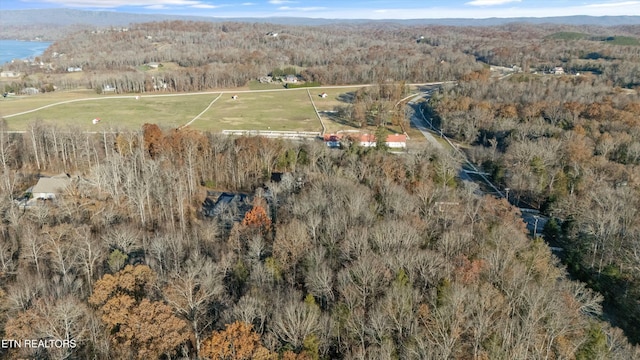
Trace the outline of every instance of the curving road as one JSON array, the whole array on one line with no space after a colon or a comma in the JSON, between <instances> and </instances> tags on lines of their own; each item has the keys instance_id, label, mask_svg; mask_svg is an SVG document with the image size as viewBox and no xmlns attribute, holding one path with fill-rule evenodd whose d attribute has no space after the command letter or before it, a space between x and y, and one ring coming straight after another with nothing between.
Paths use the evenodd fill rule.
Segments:
<instances>
[{"instance_id":1,"label":"curving road","mask_svg":"<svg viewBox=\"0 0 640 360\"><path fill-rule=\"evenodd\" d=\"M443 145L435 139L433 133L437 134L446 141L453 150L460 155L470 170L461 169L458 176L463 182L483 183L491 188L498 197L503 198L507 198L507 193L500 190L481 172L468 159L465 153L458 148L440 129L435 128L430 120L424 113L417 101L423 99L429 99L431 95L432 89L417 95L407 104L413 112L410 119L411 125L418 130L424 135L428 142L438 149L444 149ZM537 236L541 236L543 229L549 218L540 214L539 210L527 208L519 208L522 218L531 234ZM484 193L478 188L475 192L480 196ZM469 174L476 174L481 180L470 176ZM507 199L511 204L511 199Z\"/></svg>"}]
</instances>

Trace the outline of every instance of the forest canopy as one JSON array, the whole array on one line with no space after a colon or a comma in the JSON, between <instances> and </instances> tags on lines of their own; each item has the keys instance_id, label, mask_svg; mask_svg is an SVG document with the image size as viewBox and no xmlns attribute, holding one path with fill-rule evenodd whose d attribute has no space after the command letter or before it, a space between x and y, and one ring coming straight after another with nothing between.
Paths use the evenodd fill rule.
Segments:
<instances>
[{"instance_id":1,"label":"forest canopy","mask_svg":"<svg viewBox=\"0 0 640 360\"><path fill-rule=\"evenodd\" d=\"M0 123L0 328L2 339L74 339L75 348L0 348L2 358L229 359L353 359L639 358L640 295L639 146L638 64L640 27L589 27L513 24L491 27L343 25L330 27L278 26L278 37L268 36L274 25L170 21L140 24L123 31L80 31L54 43L41 59L48 69L23 63L8 66L26 74L4 88L44 87L54 91L111 86L121 92L181 92L240 87L269 74L294 75L302 81L324 84L379 84L377 88L353 91L355 100L338 113L355 124L381 126L386 120L365 115L381 103L385 111L403 95L406 87L381 85L446 81L420 106L423 114L501 190L508 189L506 197L482 193L458 178L462 161L459 154L417 141L402 155L356 145L337 150L315 141L296 142L258 137L233 137L149 123L137 131L84 132L77 128L31 123L25 133L9 132L5 122ZM38 180L59 174L70 184L55 199L24 204ZM548 219L541 236L529 236L519 208L535 210ZM68 67L83 69L69 77Z\"/></svg>"}]
</instances>

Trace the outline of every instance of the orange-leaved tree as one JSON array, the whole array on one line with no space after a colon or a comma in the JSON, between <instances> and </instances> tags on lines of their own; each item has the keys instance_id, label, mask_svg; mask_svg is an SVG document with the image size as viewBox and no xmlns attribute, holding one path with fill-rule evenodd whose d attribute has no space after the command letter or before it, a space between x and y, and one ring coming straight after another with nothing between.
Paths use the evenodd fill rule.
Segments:
<instances>
[{"instance_id":1,"label":"orange-leaved tree","mask_svg":"<svg viewBox=\"0 0 640 360\"><path fill-rule=\"evenodd\" d=\"M252 330L252 325L241 321L237 321L231 324L227 324L225 330L218 331L214 331L211 337L204 341L203 348L201 352L201 356L211 359L222 360L244 360L253 359L274 360L278 358L277 354L270 351L260 343L260 336Z\"/></svg>"},{"instance_id":2,"label":"orange-leaved tree","mask_svg":"<svg viewBox=\"0 0 640 360\"><path fill-rule=\"evenodd\" d=\"M271 228L271 220L268 215L265 209L267 205L263 199L257 198L254 202L253 208L246 214L242 224L249 227L259 228L263 230L264 232L268 232Z\"/></svg>"},{"instance_id":3,"label":"orange-leaved tree","mask_svg":"<svg viewBox=\"0 0 640 360\"><path fill-rule=\"evenodd\" d=\"M175 352L178 347L189 339L189 330L186 322L174 315L171 308L162 302L151 299L151 291L156 274L146 265L134 266L129 265L114 275L107 274L95 284L93 293L89 299L89 303L98 308L103 322L111 334L113 342L119 346L115 347L123 352L122 356L140 359L156 359L164 354L168 356Z\"/></svg>"}]
</instances>

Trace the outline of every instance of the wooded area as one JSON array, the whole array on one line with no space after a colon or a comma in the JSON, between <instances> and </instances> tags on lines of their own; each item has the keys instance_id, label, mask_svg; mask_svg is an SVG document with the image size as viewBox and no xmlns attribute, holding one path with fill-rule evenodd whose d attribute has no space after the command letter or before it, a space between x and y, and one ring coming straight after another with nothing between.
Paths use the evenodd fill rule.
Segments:
<instances>
[{"instance_id":1,"label":"wooded area","mask_svg":"<svg viewBox=\"0 0 640 360\"><path fill-rule=\"evenodd\" d=\"M316 26L299 26L264 24L166 21L131 25L125 32L120 28L81 31L57 41L37 61L52 65L46 76L22 78L11 86L16 89L28 86L43 87L51 82L61 89L90 87L99 91L107 84L119 92L180 91L199 91L214 88L244 86L248 81L257 79L285 67L297 68L302 79L323 84L359 84L391 81L413 83L455 80L481 68L481 63L511 67L516 65L526 73L535 69L540 73L561 65L567 73L597 73L599 81L621 87L632 87L640 83L638 68L640 53L638 26L611 27L519 24L485 27L425 26L405 26L398 24L375 24ZM23 63L7 64L7 69L32 74L43 70ZM70 67L83 69L82 75L61 76ZM151 72L145 65L156 62L159 67ZM276 30L276 37L267 34Z\"/></svg>"},{"instance_id":2,"label":"wooded area","mask_svg":"<svg viewBox=\"0 0 640 360\"><path fill-rule=\"evenodd\" d=\"M637 191L640 159L639 100L636 92L612 88L593 76L547 77L522 75L495 82L487 78L461 82L457 86L444 89L432 98L430 110L447 134L472 145L468 152L477 164L482 166L502 188L509 188L513 203L542 210L545 215L553 217L545 230L547 240L565 250L562 256L574 275L605 295L605 304L611 311L615 322L626 329L634 341L640 340L640 302L639 251L640 222L637 215L640 202Z\"/></svg>"},{"instance_id":3,"label":"wooded area","mask_svg":"<svg viewBox=\"0 0 640 360\"><path fill-rule=\"evenodd\" d=\"M601 296L580 283L569 280L544 242L530 240L515 208L490 196L478 197L451 180L458 166L445 154L429 148L402 157L370 149L331 150L316 142L296 143L258 138L230 138L187 131L163 130L152 124L135 134L89 134L35 125L28 134L2 134L2 250L0 256L2 283L3 338L55 337L76 339L76 349L4 350L6 358L47 355L52 358L183 358L239 359L390 358L531 358L633 358L639 351L629 345L621 331L601 321ZM36 178L28 174L64 171L78 175L68 190L53 203L44 203L22 211L9 198L22 193ZM230 222L224 216L204 218L200 209L206 195L202 184L252 195L252 210L239 222ZM284 172L280 182L269 181L271 172ZM442 202L458 204L441 208Z\"/></svg>"},{"instance_id":4,"label":"wooded area","mask_svg":"<svg viewBox=\"0 0 640 360\"><path fill-rule=\"evenodd\" d=\"M294 142L253 137L232 137L147 124L138 131L90 133L33 122L26 133L11 133L0 123L0 285L0 331L3 339L75 339L77 348L0 349L2 358L231 359L496 359L630 359L640 357L640 256L639 185L640 153L638 73L640 46L620 43L618 36L637 37L640 27L588 27L512 25L485 27L344 25L328 27L278 26L278 37L268 36L273 24L164 22L137 25L124 32L78 33L54 44L42 58L57 69L36 79L28 75L10 86L17 88L53 82L60 88L115 86L121 92L166 91L153 89L160 76L170 92L240 86L280 68L295 67L301 79L328 84L371 83L379 86L354 92L351 104L338 112L356 125L404 124L393 108L411 82L448 81L424 105L425 113L481 167L501 189L510 188L508 200L475 193L457 179L461 164L446 151L418 144L402 156L357 146L335 151L318 142ZM16 202L41 176L70 173L72 183L58 199L22 209ZM542 238L530 239L516 205L537 209L550 218ZM241 200L208 217L202 209L209 190L238 195ZM71 79L61 74L67 66L83 66L82 75ZM152 62L168 64L152 72L139 67ZM507 75L491 70L491 65L509 68ZM547 244L564 249L556 257ZM18 64L16 69L30 74L28 66ZM564 74L549 73L562 65Z\"/></svg>"}]
</instances>

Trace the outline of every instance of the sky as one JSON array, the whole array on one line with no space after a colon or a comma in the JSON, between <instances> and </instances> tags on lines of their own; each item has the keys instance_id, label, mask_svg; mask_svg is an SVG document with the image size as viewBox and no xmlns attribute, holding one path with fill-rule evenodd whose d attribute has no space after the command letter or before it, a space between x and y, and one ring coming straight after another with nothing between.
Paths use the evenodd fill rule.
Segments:
<instances>
[{"instance_id":1,"label":"sky","mask_svg":"<svg viewBox=\"0 0 640 360\"><path fill-rule=\"evenodd\" d=\"M536 17L582 15L600 16L607 15L640 15L640 1L618 0L435 0L315 0L242 0L238 1L224 0L0 0L0 10L59 8L67 8L124 12L225 17L300 17L342 19L386 19L449 18Z\"/></svg>"}]
</instances>

